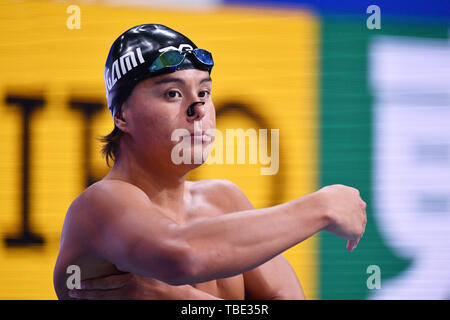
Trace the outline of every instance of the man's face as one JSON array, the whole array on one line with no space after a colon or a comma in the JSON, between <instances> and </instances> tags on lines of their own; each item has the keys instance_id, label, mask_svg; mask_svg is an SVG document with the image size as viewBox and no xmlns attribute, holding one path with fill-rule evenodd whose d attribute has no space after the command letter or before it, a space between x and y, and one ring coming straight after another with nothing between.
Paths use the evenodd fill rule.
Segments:
<instances>
[{"instance_id":1,"label":"man's face","mask_svg":"<svg viewBox=\"0 0 450 320\"><path fill-rule=\"evenodd\" d=\"M124 106L122 114L127 123L128 132L132 140L132 147L148 161L171 161L171 151L179 141L171 141L172 133L178 129L187 129L190 134L194 134L194 125L197 134L203 134L198 132L200 125L202 132L215 128L215 109L211 98L212 82L208 72L195 69L182 70L148 79L139 83L134 89ZM204 149L212 142L207 139L203 139L200 143ZM188 112L188 108L196 102L203 102L197 104ZM193 146L195 140L190 138ZM202 139L198 137L194 139Z\"/></svg>"}]
</instances>

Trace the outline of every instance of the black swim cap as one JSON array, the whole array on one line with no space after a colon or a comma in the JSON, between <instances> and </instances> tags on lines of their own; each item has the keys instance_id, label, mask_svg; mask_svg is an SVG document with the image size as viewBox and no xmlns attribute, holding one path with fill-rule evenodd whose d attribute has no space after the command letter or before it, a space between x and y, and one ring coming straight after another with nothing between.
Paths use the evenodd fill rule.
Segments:
<instances>
[{"instance_id":1,"label":"black swim cap","mask_svg":"<svg viewBox=\"0 0 450 320\"><path fill-rule=\"evenodd\" d=\"M134 27L126 31L115 40L110 49L106 63L104 77L108 107L113 117L117 112L123 103L128 97L137 83L149 77L158 75L183 69L194 69L211 70L202 65L187 55L182 64L174 69L165 69L154 73L150 73L149 68L155 59L159 57L161 53L170 49L182 51L196 49L197 47L192 41L182 34L172 29L160 24L142 24Z\"/></svg>"}]
</instances>

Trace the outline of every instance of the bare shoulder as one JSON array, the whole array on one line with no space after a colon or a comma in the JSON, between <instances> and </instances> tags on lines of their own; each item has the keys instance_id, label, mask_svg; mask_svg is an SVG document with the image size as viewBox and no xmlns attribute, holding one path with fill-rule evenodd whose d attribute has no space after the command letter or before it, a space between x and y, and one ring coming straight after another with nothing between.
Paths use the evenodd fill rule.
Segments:
<instances>
[{"instance_id":1,"label":"bare shoulder","mask_svg":"<svg viewBox=\"0 0 450 320\"><path fill-rule=\"evenodd\" d=\"M200 196L205 199L209 203L214 204L223 208L228 208L228 211L239 211L253 209L253 206L239 186L229 180L223 179L210 179L208 180L191 181L189 188L193 196Z\"/></svg>"},{"instance_id":2,"label":"bare shoulder","mask_svg":"<svg viewBox=\"0 0 450 320\"><path fill-rule=\"evenodd\" d=\"M151 202L145 193L139 188L129 183L118 180L102 180L93 184L86 189L73 201L68 210L63 228L63 232L70 227L69 229L84 230L83 234L96 230L101 226L103 221L110 220L115 216L119 216L118 213L135 208L144 208L150 206Z\"/></svg>"},{"instance_id":3,"label":"bare shoulder","mask_svg":"<svg viewBox=\"0 0 450 320\"><path fill-rule=\"evenodd\" d=\"M102 180L93 184L83 191L83 192L80 196L76 198L72 204L73 207L78 208L82 207L84 211L97 211L98 209L114 207L124 207L130 205L149 204L150 200L144 192L139 188L127 182L119 180Z\"/></svg>"},{"instance_id":4,"label":"bare shoulder","mask_svg":"<svg viewBox=\"0 0 450 320\"><path fill-rule=\"evenodd\" d=\"M138 198L149 200L147 196L141 189L134 185L128 182L120 180L102 180L97 182L93 184L84 191L85 197L89 198L93 196L103 198L101 197L106 197L112 200L114 198L127 198L130 196L135 200Z\"/></svg>"}]
</instances>

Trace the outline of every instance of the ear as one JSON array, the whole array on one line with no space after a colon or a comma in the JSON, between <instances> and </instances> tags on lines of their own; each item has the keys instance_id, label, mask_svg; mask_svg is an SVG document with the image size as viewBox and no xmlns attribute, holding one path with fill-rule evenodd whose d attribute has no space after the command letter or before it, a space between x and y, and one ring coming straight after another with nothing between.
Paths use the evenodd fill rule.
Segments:
<instances>
[{"instance_id":1,"label":"ear","mask_svg":"<svg viewBox=\"0 0 450 320\"><path fill-rule=\"evenodd\" d=\"M128 114L126 104L126 102L125 101L119 111L116 114L114 117L114 122L116 127L120 129L122 132L129 133L129 130L127 118Z\"/></svg>"}]
</instances>

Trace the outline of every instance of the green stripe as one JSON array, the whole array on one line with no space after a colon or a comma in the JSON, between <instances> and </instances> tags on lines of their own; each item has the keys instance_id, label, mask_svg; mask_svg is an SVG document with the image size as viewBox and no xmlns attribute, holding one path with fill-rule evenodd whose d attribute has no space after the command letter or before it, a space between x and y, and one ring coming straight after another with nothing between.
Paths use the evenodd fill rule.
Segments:
<instances>
[{"instance_id":1,"label":"green stripe","mask_svg":"<svg viewBox=\"0 0 450 320\"><path fill-rule=\"evenodd\" d=\"M382 281L396 275L406 268L410 262L397 257L385 244L380 236L373 217L372 203L372 98L369 90L368 77L368 48L371 37L375 35L391 35L448 38L448 25L436 25L397 24L382 21L381 30L367 30L365 20L360 17L346 18L324 17L322 27L321 103L320 122L320 185L341 184L352 186L360 190L362 198L367 202L368 222L365 235L356 250L350 254L345 248L346 241L323 231L320 236L320 266L319 295L321 299L367 299L370 290L366 286L367 275L366 270L368 266L374 264L380 266L382 273Z\"/></svg>"}]
</instances>

